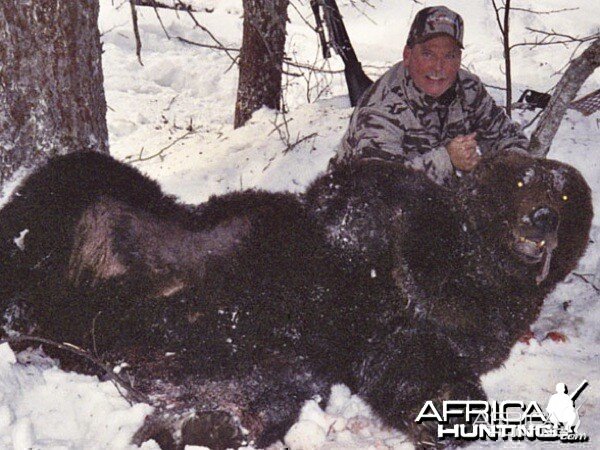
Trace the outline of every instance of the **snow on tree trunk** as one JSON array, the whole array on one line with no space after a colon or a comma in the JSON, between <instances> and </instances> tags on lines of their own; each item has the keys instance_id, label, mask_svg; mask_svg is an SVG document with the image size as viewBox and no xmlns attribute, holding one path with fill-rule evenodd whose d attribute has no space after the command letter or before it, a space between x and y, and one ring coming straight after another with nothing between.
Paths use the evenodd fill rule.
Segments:
<instances>
[{"instance_id":1,"label":"snow on tree trunk","mask_svg":"<svg viewBox=\"0 0 600 450\"><path fill-rule=\"evenodd\" d=\"M97 25L99 6L98 0L0 0L0 187L19 167L35 164L54 155L72 152L94 150L108 153L108 137L106 121L106 103L104 95L100 37Z\"/></svg>"},{"instance_id":2,"label":"snow on tree trunk","mask_svg":"<svg viewBox=\"0 0 600 450\"><path fill-rule=\"evenodd\" d=\"M286 29L288 0L243 0L244 15L243 28L243 39L239 65L239 80L235 112L234 127L238 128L244 125L254 112L264 106L274 109L280 109L282 70Z\"/></svg>"},{"instance_id":3,"label":"snow on tree trunk","mask_svg":"<svg viewBox=\"0 0 600 450\"><path fill-rule=\"evenodd\" d=\"M600 39L596 39L582 54L571 62L561 79L557 85L549 103L545 109L536 128L532 134L529 149L530 153L535 156L546 156L550 149L550 146L568 107L587 78L593 73L596 68L600 66Z\"/></svg>"}]
</instances>

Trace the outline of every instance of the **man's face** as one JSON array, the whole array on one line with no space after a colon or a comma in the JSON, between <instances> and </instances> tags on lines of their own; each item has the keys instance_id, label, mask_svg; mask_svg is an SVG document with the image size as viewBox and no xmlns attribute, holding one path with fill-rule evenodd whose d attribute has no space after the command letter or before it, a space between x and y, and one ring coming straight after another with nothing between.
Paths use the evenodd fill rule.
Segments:
<instances>
[{"instance_id":1,"label":"man's face","mask_svg":"<svg viewBox=\"0 0 600 450\"><path fill-rule=\"evenodd\" d=\"M408 70L417 87L430 96L436 98L442 95L447 89L451 87L456 80L461 61L461 50L456 41L449 36L444 35L433 38L419 44L414 44L412 48L406 46L403 53L404 63Z\"/></svg>"}]
</instances>

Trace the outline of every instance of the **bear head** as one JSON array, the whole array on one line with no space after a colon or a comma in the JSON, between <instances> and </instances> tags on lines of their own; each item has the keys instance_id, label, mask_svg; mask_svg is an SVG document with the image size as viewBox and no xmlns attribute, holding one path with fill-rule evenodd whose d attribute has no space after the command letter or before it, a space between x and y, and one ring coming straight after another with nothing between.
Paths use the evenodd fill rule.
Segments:
<instances>
[{"instance_id":1,"label":"bear head","mask_svg":"<svg viewBox=\"0 0 600 450\"><path fill-rule=\"evenodd\" d=\"M593 213L590 188L580 173L572 167L554 160L533 158L525 154L514 152L504 152L483 159L474 172L466 177L461 193L469 214L485 241L495 243L495 247L504 253L504 269L521 278L524 285L531 285L532 280L541 287L551 288L573 270L587 246Z\"/></svg>"}]
</instances>

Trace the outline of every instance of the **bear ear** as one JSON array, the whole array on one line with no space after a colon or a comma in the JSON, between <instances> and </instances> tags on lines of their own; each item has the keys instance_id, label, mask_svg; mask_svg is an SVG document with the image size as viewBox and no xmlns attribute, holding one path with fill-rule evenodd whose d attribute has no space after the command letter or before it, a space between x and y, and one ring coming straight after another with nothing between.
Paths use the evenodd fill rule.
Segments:
<instances>
[{"instance_id":1,"label":"bear ear","mask_svg":"<svg viewBox=\"0 0 600 450\"><path fill-rule=\"evenodd\" d=\"M505 185L507 180L516 180L520 173L525 177L528 173L535 174L534 168L538 160L520 151L508 151L498 152L491 155L485 155L475 169L466 179L470 181L469 185L474 187L491 186L497 189L501 186Z\"/></svg>"},{"instance_id":2,"label":"bear ear","mask_svg":"<svg viewBox=\"0 0 600 450\"><path fill-rule=\"evenodd\" d=\"M572 192L585 195L589 189L587 183L579 171L573 167L557 161L551 160L544 160L542 163L549 173L551 178L551 182L554 189L557 193L565 193Z\"/></svg>"},{"instance_id":3,"label":"bear ear","mask_svg":"<svg viewBox=\"0 0 600 450\"><path fill-rule=\"evenodd\" d=\"M75 286L94 286L98 284L114 282L138 286L145 285L145 294L151 297L169 296L182 289L201 282L211 259L225 257L236 251L244 237L248 235L251 229L250 220L246 217L238 217L224 221L208 229L190 230L176 222L130 206L111 198L103 198L85 210L75 228L74 245L69 259L67 280Z\"/></svg>"}]
</instances>

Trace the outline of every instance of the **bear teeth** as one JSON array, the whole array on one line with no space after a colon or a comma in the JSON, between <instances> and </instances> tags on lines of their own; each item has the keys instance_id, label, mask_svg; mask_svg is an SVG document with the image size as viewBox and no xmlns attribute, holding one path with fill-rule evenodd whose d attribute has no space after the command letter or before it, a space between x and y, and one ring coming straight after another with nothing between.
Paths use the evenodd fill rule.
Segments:
<instances>
[{"instance_id":1,"label":"bear teeth","mask_svg":"<svg viewBox=\"0 0 600 450\"><path fill-rule=\"evenodd\" d=\"M539 241L539 242L528 239L522 236L518 238L520 242L532 244L536 246L537 248L541 248L545 246L546 245L546 241L544 240Z\"/></svg>"}]
</instances>

